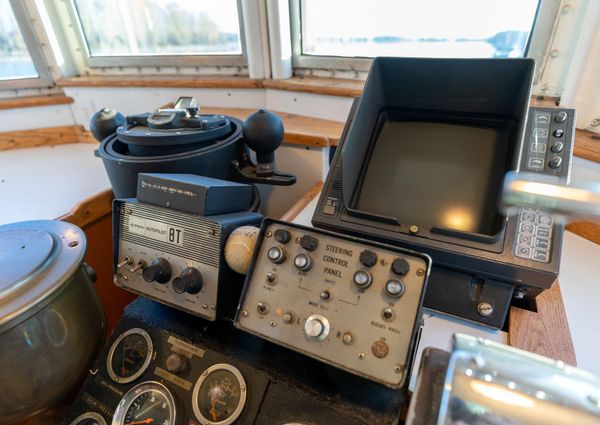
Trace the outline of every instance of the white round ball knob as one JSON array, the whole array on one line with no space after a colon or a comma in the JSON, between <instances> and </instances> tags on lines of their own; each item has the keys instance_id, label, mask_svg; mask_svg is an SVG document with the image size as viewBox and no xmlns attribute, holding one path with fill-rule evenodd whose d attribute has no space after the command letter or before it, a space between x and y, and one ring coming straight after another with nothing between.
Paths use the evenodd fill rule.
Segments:
<instances>
[{"instance_id":1,"label":"white round ball knob","mask_svg":"<svg viewBox=\"0 0 600 425\"><path fill-rule=\"evenodd\" d=\"M229 236L225 245L224 256L229 267L236 272L242 274L247 274L252 258L258 237L259 229L253 226L243 226L234 230Z\"/></svg>"}]
</instances>

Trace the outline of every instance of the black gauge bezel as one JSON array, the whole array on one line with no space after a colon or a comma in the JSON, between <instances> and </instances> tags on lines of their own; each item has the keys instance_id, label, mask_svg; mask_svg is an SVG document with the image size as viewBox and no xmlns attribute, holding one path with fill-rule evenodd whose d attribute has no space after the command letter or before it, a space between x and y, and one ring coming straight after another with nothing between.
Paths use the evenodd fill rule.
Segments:
<instances>
[{"instance_id":1,"label":"black gauge bezel","mask_svg":"<svg viewBox=\"0 0 600 425\"><path fill-rule=\"evenodd\" d=\"M125 417L132 404L142 395L148 392L153 391L161 393L167 401L170 407L170 411L169 424L174 425L176 424L177 410L174 397L169 389L161 383L154 381L145 381L133 387L123 396L116 409L113 418L112 425L125 425Z\"/></svg>"},{"instance_id":2,"label":"black gauge bezel","mask_svg":"<svg viewBox=\"0 0 600 425\"><path fill-rule=\"evenodd\" d=\"M134 381L142 375L148 367L154 353L152 340L149 334L141 328L132 328L123 333L116 339L114 341L108 353L106 366L108 374L114 382L121 384L129 383ZM112 369L112 360L117 346L126 338L132 335L139 335L143 337L147 345L147 354L143 364L142 364L141 368L132 375L127 377L121 377Z\"/></svg>"}]
</instances>

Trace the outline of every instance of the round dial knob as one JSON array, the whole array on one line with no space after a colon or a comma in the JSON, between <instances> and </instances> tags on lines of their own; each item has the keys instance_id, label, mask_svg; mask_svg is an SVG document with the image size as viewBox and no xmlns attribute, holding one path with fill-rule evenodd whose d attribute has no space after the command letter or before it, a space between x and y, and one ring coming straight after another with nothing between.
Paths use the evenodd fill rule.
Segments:
<instances>
[{"instance_id":1,"label":"round dial knob","mask_svg":"<svg viewBox=\"0 0 600 425\"><path fill-rule=\"evenodd\" d=\"M166 259L162 258L157 258L152 261L151 265L144 267L142 273L143 279L147 282L151 282L166 283L170 280L172 272L171 265Z\"/></svg>"},{"instance_id":2,"label":"round dial knob","mask_svg":"<svg viewBox=\"0 0 600 425\"><path fill-rule=\"evenodd\" d=\"M403 284L403 283L398 280L394 279L390 279L385 285L385 291L389 296L397 298L402 296L404 292L405 288Z\"/></svg>"},{"instance_id":3,"label":"round dial knob","mask_svg":"<svg viewBox=\"0 0 600 425\"><path fill-rule=\"evenodd\" d=\"M374 252L370 250L363 250L360 254L359 259L360 263L364 265L366 267L370 267L374 266L377 262L377 254Z\"/></svg>"},{"instance_id":4,"label":"round dial knob","mask_svg":"<svg viewBox=\"0 0 600 425\"><path fill-rule=\"evenodd\" d=\"M392 263L391 268L393 273L397 274L395 275L403 276L407 274L410 268L410 266L407 260L403 258L396 258Z\"/></svg>"},{"instance_id":5,"label":"round dial knob","mask_svg":"<svg viewBox=\"0 0 600 425\"><path fill-rule=\"evenodd\" d=\"M354 273L353 277L353 281L356 286L362 289L368 288L371 285L372 281L372 277L370 273L368 271L364 270L359 270Z\"/></svg>"},{"instance_id":6,"label":"round dial knob","mask_svg":"<svg viewBox=\"0 0 600 425\"><path fill-rule=\"evenodd\" d=\"M201 274L196 268L192 267L187 267L182 270L180 275L173 280L172 284L173 288L176 293L181 294L185 292L190 294L194 294L198 293L202 289L203 283L203 279Z\"/></svg>"},{"instance_id":7,"label":"round dial knob","mask_svg":"<svg viewBox=\"0 0 600 425\"><path fill-rule=\"evenodd\" d=\"M176 353L171 353L166 360L166 369L170 372L176 374L182 372L187 369L188 363L187 359L183 355Z\"/></svg>"},{"instance_id":8,"label":"round dial knob","mask_svg":"<svg viewBox=\"0 0 600 425\"><path fill-rule=\"evenodd\" d=\"M274 233L274 239L278 242L282 244L284 244L288 243L291 239L291 235L289 231L285 229L276 229Z\"/></svg>"},{"instance_id":9,"label":"round dial knob","mask_svg":"<svg viewBox=\"0 0 600 425\"><path fill-rule=\"evenodd\" d=\"M306 335L310 338L314 340L321 341L325 339L328 335L330 330L330 326L329 322L327 318L319 314L315 314L308 317L304 325L304 330Z\"/></svg>"},{"instance_id":10,"label":"round dial knob","mask_svg":"<svg viewBox=\"0 0 600 425\"><path fill-rule=\"evenodd\" d=\"M308 251L314 251L318 246L318 239L313 236L309 235L305 235L303 236L302 236L299 243L300 243L301 247Z\"/></svg>"},{"instance_id":11,"label":"round dial knob","mask_svg":"<svg viewBox=\"0 0 600 425\"><path fill-rule=\"evenodd\" d=\"M284 262L286 258L286 256L285 251L280 247L271 247L267 252L267 256L272 262L276 264L280 264Z\"/></svg>"},{"instance_id":12,"label":"round dial knob","mask_svg":"<svg viewBox=\"0 0 600 425\"><path fill-rule=\"evenodd\" d=\"M298 269L302 271L306 271L310 270L312 266L312 262L311 257L306 254L301 253L297 255L294 259L294 264Z\"/></svg>"}]
</instances>

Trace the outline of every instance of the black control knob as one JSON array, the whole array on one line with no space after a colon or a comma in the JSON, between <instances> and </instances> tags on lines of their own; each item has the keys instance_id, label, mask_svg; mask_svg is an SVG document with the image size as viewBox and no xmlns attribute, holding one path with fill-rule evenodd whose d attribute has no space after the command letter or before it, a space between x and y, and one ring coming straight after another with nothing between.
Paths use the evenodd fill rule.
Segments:
<instances>
[{"instance_id":1,"label":"black control knob","mask_svg":"<svg viewBox=\"0 0 600 425\"><path fill-rule=\"evenodd\" d=\"M562 111L555 116L555 122L560 123L562 123L566 121L567 117L568 116L566 112Z\"/></svg>"},{"instance_id":2,"label":"black control knob","mask_svg":"<svg viewBox=\"0 0 600 425\"><path fill-rule=\"evenodd\" d=\"M147 282L153 282L155 281L162 284L166 283L171 279L172 269L170 263L166 259L162 258L157 258L152 261L151 265L144 267L142 273L143 279Z\"/></svg>"},{"instance_id":3,"label":"black control knob","mask_svg":"<svg viewBox=\"0 0 600 425\"><path fill-rule=\"evenodd\" d=\"M104 108L94 114L90 120L90 131L97 141L101 142L102 140L115 132L117 128L125 124L126 120L122 114L109 108Z\"/></svg>"},{"instance_id":4,"label":"black control knob","mask_svg":"<svg viewBox=\"0 0 600 425\"><path fill-rule=\"evenodd\" d=\"M370 250L363 250L360 254L359 256L359 260L361 264L362 264L366 267L370 267L374 266L377 262L378 257L376 253Z\"/></svg>"},{"instance_id":5,"label":"black control knob","mask_svg":"<svg viewBox=\"0 0 600 425\"><path fill-rule=\"evenodd\" d=\"M397 258L392 262L391 269L394 274L401 276L403 276L407 274L410 268L410 266L407 260L403 258Z\"/></svg>"},{"instance_id":6,"label":"black control knob","mask_svg":"<svg viewBox=\"0 0 600 425\"><path fill-rule=\"evenodd\" d=\"M291 239L291 235L289 231L285 229L276 229L274 233L274 237L276 241L282 244L284 244L288 243Z\"/></svg>"},{"instance_id":7,"label":"black control knob","mask_svg":"<svg viewBox=\"0 0 600 425\"><path fill-rule=\"evenodd\" d=\"M557 129L553 132L553 136L557 138L559 138L563 136L564 134L564 130L562 129Z\"/></svg>"},{"instance_id":8,"label":"black control knob","mask_svg":"<svg viewBox=\"0 0 600 425\"><path fill-rule=\"evenodd\" d=\"M557 142L553 144L550 149L553 153L559 153L563 150L564 146L565 145L561 142Z\"/></svg>"},{"instance_id":9,"label":"black control knob","mask_svg":"<svg viewBox=\"0 0 600 425\"><path fill-rule=\"evenodd\" d=\"M196 268L192 267L187 267L182 270L180 275L174 279L172 283L173 289L176 293L180 294L184 293L194 294L198 293L202 289L203 283L203 279L201 274Z\"/></svg>"},{"instance_id":10,"label":"black control knob","mask_svg":"<svg viewBox=\"0 0 600 425\"><path fill-rule=\"evenodd\" d=\"M314 251L318 246L318 239L310 235L305 235L301 237L300 242L301 247L308 251Z\"/></svg>"},{"instance_id":11,"label":"black control knob","mask_svg":"<svg viewBox=\"0 0 600 425\"><path fill-rule=\"evenodd\" d=\"M559 168L561 166L562 162L562 158L560 157L555 157L551 159L548 164L550 168L555 169Z\"/></svg>"}]
</instances>

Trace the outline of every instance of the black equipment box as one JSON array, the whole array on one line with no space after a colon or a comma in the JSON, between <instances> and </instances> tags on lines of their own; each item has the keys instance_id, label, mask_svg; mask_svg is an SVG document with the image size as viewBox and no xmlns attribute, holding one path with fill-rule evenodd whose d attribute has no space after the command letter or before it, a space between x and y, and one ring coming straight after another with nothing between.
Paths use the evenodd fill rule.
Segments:
<instances>
[{"instance_id":1,"label":"black equipment box","mask_svg":"<svg viewBox=\"0 0 600 425\"><path fill-rule=\"evenodd\" d=\"M208 216L250 210L252 202L253 189L251 185L227 181L208 177L186 174L139 173L138 178L137 199L141 202L174 209L180 211L199 215Z\"/></svg>"},{"instance_id":2,"label":"black equipment box","mask_svg":"<svg viewBox=\"0 0 600 425\"><path fill-rule=\"evenodd\" d=\"M513 169L543 174L551 179L569 182L575 122L574 110L529 107L534 64L531 59L449 59L375 58L362 95L353 105L312 220L313 226L374 239L430 254L434 262L424 302L425 307L498 328L503 327L510 303L529 308L538 294L551 286L558 274L564 226L542 210L521 209L517 216L505 217L498 211L504 175Z\"/></svg>"},{"instance_id":3,"label":"black equipment box","mask_svg":"<svg viewBox=\"0 0 600 425\"><path fill-rule=\"evenodd\" d=\"M406 394L339 370L236 329L227 322L200 323L196 318L143 298L139 298L126 308L122 319L89 373L84 385L63 421L63 425L80 424L86 419L102 425L123 423L112 418L116 411L124 412L146 422L161 423L168 417L173 425L225 424L246 425L301 424L328 425L396 425ZM131 391L135 387L144 387L152 391L153 400Z\"/></svg>"}]
</instances>

